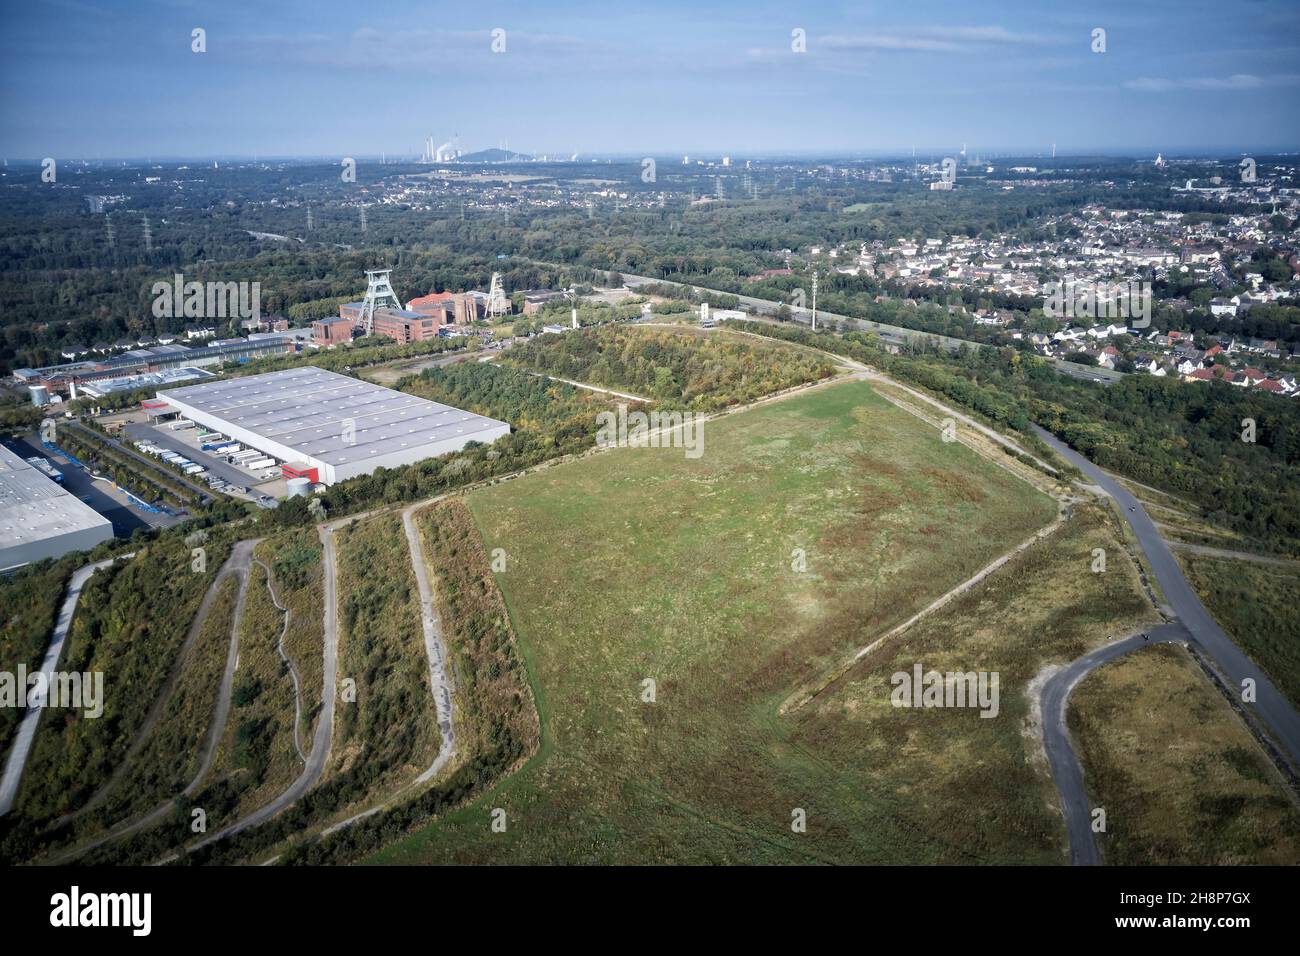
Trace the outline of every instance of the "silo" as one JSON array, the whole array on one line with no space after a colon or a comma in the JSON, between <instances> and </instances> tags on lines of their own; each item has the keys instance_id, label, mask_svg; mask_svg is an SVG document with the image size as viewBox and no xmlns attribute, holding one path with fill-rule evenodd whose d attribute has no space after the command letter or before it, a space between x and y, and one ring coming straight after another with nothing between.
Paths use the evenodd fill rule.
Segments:
<instances>
[{"instance_id":1,"label":"silo","mask_svg":"<svg viewBox=\"0 0 1300 956\"><path fill-rule=\"evenodd\" d=\"M286 483L289 498L306 496L310 492L311 483L310 479L305 477L296 477L288 479Z\"/></svg>"},{"instance_id":2,"label":"silo","mask_svg":"<svg viewBox=\"0 0 1300 956\"><path fill-rule=\"evenodd\" d=\"M29 386L30 397L33 405L40 407L49 404L50 398L49 392L47 387L43 385Z\"/></svg>"}]
</instances>

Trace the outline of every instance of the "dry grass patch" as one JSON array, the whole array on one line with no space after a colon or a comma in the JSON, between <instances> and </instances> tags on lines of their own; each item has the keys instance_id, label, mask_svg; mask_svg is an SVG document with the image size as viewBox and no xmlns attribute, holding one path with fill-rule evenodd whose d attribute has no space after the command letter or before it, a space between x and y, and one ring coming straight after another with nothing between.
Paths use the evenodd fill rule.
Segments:
<instances>
[{"instance_id":1,"label":"dry grass patch","mask_svg":"<svg viewBox=\"0 0 1300 956\"><path fill-rule=\"evenodd\" d=\"M1161 645L1143 649L1104 665L1080 683L1071 697L1068 723L1078 744L1092 801L1107 811L1107 831L1095 837L1107 863L1119 865L1214 865L1259 864L1294 865L1300 861L1300 813L1286 794L1277 775L1246 728L1186 652L1180 647Z\"/></svg>"}]
</instances>

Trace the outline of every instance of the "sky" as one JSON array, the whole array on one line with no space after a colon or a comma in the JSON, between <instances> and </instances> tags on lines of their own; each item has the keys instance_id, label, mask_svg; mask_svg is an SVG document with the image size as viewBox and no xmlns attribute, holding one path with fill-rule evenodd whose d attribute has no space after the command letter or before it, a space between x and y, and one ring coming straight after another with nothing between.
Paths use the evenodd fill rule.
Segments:
<instances>
[{"instance_id":1,"label":"sky","mask_svg":"<svg viewBox=\"0 0 1300 956\"><path fill-rule=\"evenodd\" d=\"M967 148L976 155L1041 153L1056 144L1059 155L1291 151L1300 148L1300 8L1296 0L1108 0L773 2L766 0L557 0L426 2L370 0L0 0L0 157L69 159L415 155L429 135L439 144L458 135L463 150L500 146L528 153L651 155L897 155ZM194 30L204 30L205 52L194 52Z\"/></svg>"}]
</instances>

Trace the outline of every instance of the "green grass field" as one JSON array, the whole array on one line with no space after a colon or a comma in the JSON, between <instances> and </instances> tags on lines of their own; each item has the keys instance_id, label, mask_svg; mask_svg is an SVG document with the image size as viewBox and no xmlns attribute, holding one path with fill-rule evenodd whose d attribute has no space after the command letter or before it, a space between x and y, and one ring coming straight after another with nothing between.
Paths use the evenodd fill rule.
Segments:
<instances>
[{"instance_id":1,"label":"green grass field","mask_svg":"<svg viewBox=\"0 0 1300 956\"><path fill-rule=\"evenodd\" d=\"M526 767L488 795L375 856L382 862L792 862L949 859L913 839L911 822L892 814L854 811L880 803L867 751L846 762L817 750L808 728L825 714L778 718L777 707L795 687L921 608L1045 525L1056 514L1056 503L958 443L944 444L936 430L884 401L862 382L843 382L706 424L703 457L688 461L680 449L619 449L476 492L468 500L488 550L504 548L507 570L497 575L518 633L544 727L542 747ZM796 835L789 826L796 807L808 810L808 833ZM506 832L490 831L491 809L506 809ZM885 832L846 832L855 818ZM804 551L806 570L794 570L795 548ZM645 702L646 680L654 680L654 703ZM824 810L833 804L843 808L834 821Z\"/></svg>"}]
</instances>

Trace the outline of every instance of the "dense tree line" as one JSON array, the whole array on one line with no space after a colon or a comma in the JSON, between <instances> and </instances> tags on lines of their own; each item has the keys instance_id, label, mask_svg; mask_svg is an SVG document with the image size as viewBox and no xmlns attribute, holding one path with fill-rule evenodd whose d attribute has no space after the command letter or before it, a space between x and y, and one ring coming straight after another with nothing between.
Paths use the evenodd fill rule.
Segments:
<instances>
[{"instance_id":1,"label":"dense tree line","mask_svg":"<svg viewBox=\"0 0 1300 956\"><path fill-rule=\"evenodd\" d=\"M1084 168L1043 166L1035 178L1058 180L1051 189L1007 191L985 184L982 171L967 171L960 190L939 195L910 177L890 182L828 176L820 165L748 171L760 195L693 206L686 196L712 189L713 175L688 171L652 185L640 182L640 164L599 167L601 177L620 177L629 193L671 191L676 197L659 209L610 207L589 215L564 205L466 213L462 196L436 202L432 211L395 203L370 206L369 231L360 231L357 185L339 183L337 169L325 165L167 172L169 184L145 184L141 169L82 169L76 187L15 180L0 209L0 370L56 362L59 347L181 330L190 319L154 317L152 284L181 272L187 280L261 282L263 314L288 314L301 324L362 293L365 268L391 267L402 299L431 292L486 288L492 272L501 271L508 291L620 282L622 272L702 284L732 292L747 291L744 278L786 263L782 251L815 245L951 235L991 236L1017 230L1033 231L1044 218L1096 201L1114 208L1151 208L1218 217L1247 210L1168 190L1169 177L1144 165L1096 158ZM583 175L584 166L528 166L529 176L554 176L558 187ZM88 213L84 198L97 192L124 197L102 213ZM407 169L373 166L359 172L358 183L402 176ZM1284 263L1260 261L1259 271L1279 272ZM143 238L146 217L152 230L149 244Z\"/></svg>"}]
</instances>

